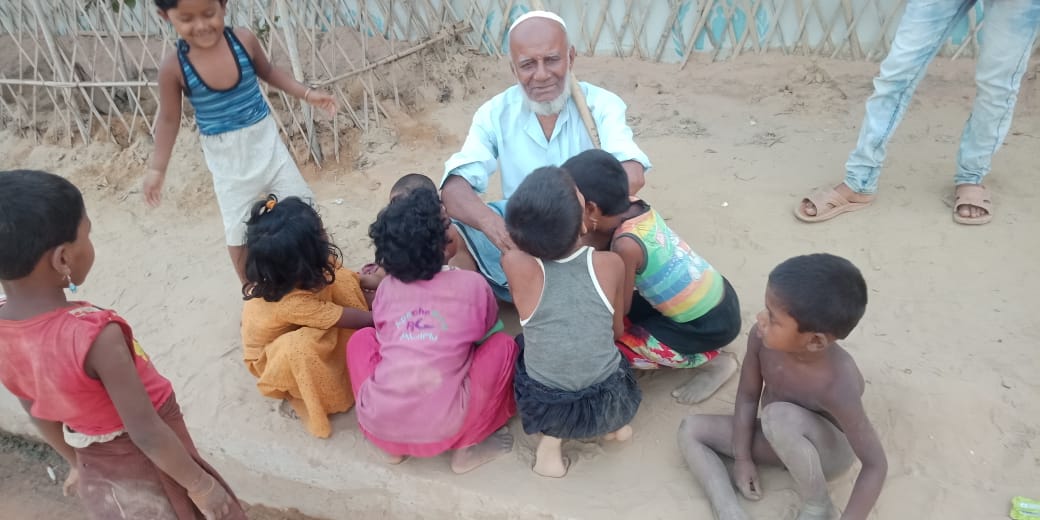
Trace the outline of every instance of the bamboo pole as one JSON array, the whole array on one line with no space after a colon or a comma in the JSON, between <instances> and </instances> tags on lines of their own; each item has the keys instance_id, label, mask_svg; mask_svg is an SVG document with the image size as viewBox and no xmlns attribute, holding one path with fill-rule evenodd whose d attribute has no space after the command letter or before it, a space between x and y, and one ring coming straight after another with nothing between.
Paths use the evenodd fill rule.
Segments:
<instances>
[{"instance_id":1,"label":"bamboo pole","mask_svg":"<svg viewBox=\"0 0 1040 520\"><path fill-rule=\"evenodd\" d=\"M68 80L66 73L59 58L57 49L52 32L47 24L40 2L36 1L30 1L29 4L36 18L39 29L42 34L46 44L47 50L51 58L53 72L57 75L60 81L67 82ZM63 90L63 95L70 111L70 118L75 124L82 136L84 142L89 142L90 138L88 129L80 117L78 105L74 96L68 90Z\"/></svg>"},{"instance_id":2,"label":"bamboo pole","mask_svg":"<svg viewBox=\"0 0 1040 520\"><path fill-rule=\"evenodd\" d=\"M277 7L279 16L284 22L282 29L285 40L291 68L294 78L301 83L305 82L293 20L289 15L285 0L277 0ZM312 107L302 98L299 103L305 126L306 139L312 156L319 168L323 161L323 154L315 132L313 112Z\"/></svg>"},{"instance_id":3,"label":"bamboo pole","mask_svg":"<svg viewBox=\"0 0 1040 520\"><path fill-rule=\"evenodd\" d=\"M584 93L581 88L579 80L572 71L569 72L572 99L573 98L593 144L596 149L601 147L596 124L589 109ZM542 10L543 8L541 0L533 0L532 3L535 9Z\"/></svg>"}]
</instances>

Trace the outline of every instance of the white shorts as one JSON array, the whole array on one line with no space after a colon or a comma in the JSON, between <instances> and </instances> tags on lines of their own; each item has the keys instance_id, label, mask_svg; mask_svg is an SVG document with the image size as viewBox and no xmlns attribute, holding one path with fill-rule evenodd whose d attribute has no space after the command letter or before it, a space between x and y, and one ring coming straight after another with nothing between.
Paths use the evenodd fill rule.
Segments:
<instances>
[{"instance_id":1,"label":"white shorts","mask_svg":"<svg viewBox=\"0 0 1040 520\"><path fill-rule=\"evenodd\" d=\"M203 135L200 139L207 165L212 174L215 192L224 223L227 246L240 246L245 244L246 224L253 205L271 192L281 199L296 196L312 204L314 196L282 140L273 117L269 115L254 125L238 130L210 136Z\"/></svg>"}]
</instances>

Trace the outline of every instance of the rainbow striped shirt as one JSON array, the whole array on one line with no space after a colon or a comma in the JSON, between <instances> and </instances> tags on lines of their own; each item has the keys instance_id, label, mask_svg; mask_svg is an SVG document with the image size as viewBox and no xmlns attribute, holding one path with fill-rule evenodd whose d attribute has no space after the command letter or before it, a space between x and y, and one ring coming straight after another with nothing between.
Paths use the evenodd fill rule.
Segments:
<instances>
[{"instance_id":1,"label":"rainbow striped shirt","mask_svg":"<svg viewBox=\"0 0 1040 520\"><path fill-rule=\"evenodd\" d=\"M635 287L641 295L662 314L679 323L685 323L701 317L712 309L722 300L724 293L723 277L707 261L692 250L689 245L671 230L663 218L644 201L634 201L646 206L646 212L623 222L614 233L614 240L626 235L639 243L644 252L643 268L636 273Z\"/></svg>"}]
</instances>

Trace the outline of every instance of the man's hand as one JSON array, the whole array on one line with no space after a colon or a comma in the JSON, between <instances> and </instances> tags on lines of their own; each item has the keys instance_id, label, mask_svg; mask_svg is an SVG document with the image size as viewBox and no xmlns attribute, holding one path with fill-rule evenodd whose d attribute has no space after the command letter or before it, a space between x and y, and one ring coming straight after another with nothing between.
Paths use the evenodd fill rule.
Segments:
<instances>
[{"instance_id":1,"label":"man's hand","mask_svg":"<svg viewBox=\"0 0 1040 520\"><path fill-rule=\"evenodd\" d=\"M338 107L335 98L325 91L314 89L309 89L304 97L304 101L318 109L331 119L334 118Z\"/></svg>"},{"instance_id":2,"label":"man's hand","mask_svg":"<svg viewBox=\"0 0 1040 520\"><path fill-rule=\"evenodd\" d=\"M756 465L750 460L737 460L733 467L733 475L737 487L745 498L755 501L760 500L762 496Z\"/></svg>"},{"instance_id":3,"label":"man's hand","mask_svg":"<svg viewBox=\"0 0 1040 520\"><path fill-rule=\"evenodd\" d=\"M508 232L503 218L496 214L490 215L480 221L480 229L497 248L503 253L518 247L512 240Z\"/></svg>"}]
</instances>

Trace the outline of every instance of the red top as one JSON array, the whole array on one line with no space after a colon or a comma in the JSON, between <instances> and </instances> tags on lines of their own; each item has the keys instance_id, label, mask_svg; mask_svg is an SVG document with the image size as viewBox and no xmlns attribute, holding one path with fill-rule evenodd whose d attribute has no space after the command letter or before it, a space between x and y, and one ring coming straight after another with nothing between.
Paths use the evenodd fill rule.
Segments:
<instances>
[{"instance_id":1,"label":"red top","mask_svg":"<svg viewBox=\"0 0 1040 520\"><path fill-rule=\"evenodd\" d=\"M31 415L39 419L64 423L74 431L88 435L104 435L125 429L123 423L102 382L88 376L83 367L88 352L105 326L113 322L120 327L133 354L135 366L154 407L158 409L173 393L172 384L159 373L136 341L128 324L113 311L100 309L86 302L74 302L73 306L59 309L22 321L0 320L0 382L18 398L32 402Z\"/></svg>"}]
</instances>

